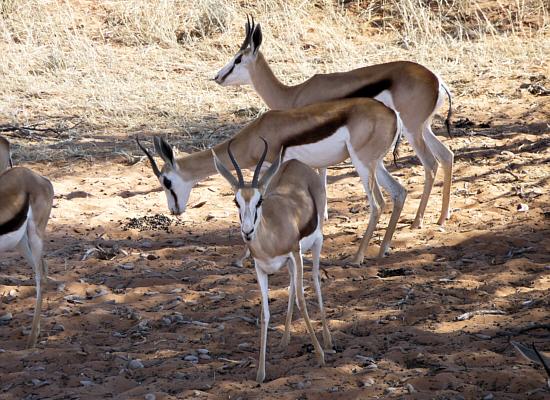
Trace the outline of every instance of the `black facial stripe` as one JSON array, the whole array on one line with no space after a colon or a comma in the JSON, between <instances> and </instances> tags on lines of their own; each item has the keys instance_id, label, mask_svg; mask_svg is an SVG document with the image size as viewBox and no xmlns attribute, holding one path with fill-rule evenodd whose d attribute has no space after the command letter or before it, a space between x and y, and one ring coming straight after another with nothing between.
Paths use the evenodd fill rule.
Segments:
<instances>
[{"instance_id":1,"label":"black facial stripe","mask_svg":"<svg viewBox=\"0 0 550 400\"><path fill-rule=\"evenodd\" d=\"M233 72L235 65L236 64L233 64L229 71L224 75L221 77L220 81L224 81L227 77L228 76Z\"/></svg>"},{"instance_id":2,"label":"black facial stripe","mask_svg":"<svg viewBox=\"0 0 550 400\"><path fill-rule=\"evenodd\" d=\"M163 183L165 187L167 190L171 190L172 186L172 183L168 178L164 177L163 179Z\"/></svg>"},{"instance_id":3,"label":"black facial stripe","mask_svg":"<svg viewBox=\"0 0 550 400\"><path fill-rule=\"evenodd\" d=\"M180 210L179 209L178 199L174 191L172 190L174 189L169 189L169 190L172 195L173 196L176 210Z\"/></svg>"},{"instance_id":4,"label":"black facial stripe","mask_svg":"<svg viewBox=\"0 0 550 400\"><path fill-rule=\"evenodd\" d=\"M242 54L238 56L235 60L234 64L239 64L241 62L242 58Z\"/></svg>"}]
</instances>

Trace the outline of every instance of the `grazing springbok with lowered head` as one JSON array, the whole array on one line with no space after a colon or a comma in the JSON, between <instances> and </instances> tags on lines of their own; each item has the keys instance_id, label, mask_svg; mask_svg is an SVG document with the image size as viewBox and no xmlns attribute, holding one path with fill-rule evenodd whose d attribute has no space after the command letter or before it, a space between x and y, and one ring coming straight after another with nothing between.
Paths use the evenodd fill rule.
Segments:
<instances>
[{"instance_id":1,"label":"grazing springbok with lowered head","mask_svg":"<svg viewBox=\"0 0 550 400\"><path fill-rule=\"evenodd\" d=\"M264 381L266 375L265 366L267 334L270 317L268 298L268 275L275 273L287 263L291 277L288 308L282 347L288 344L293 305L295 300L303 317L320 365L325 366L324 353L317 339L309 317L303 291L303 253L311 249L313 254L313 278L322 318L324 346L332 350L332 341L326 321L322 300L319 275L319 262L323 239L322 229L326 194L322 180L311 168L297 160L290 160L281 165L282 150L260 179L260 171L268 150L268 143L264 140L264 150L256 167L251 184L245 184L242 172L231 150L231 140L226 150L238 176L237 180L212 150L215 166L218 171L231 185L235 193L235 203L238 207L241 224L241 234L253 257L262 299L260 356L256 380L260 383Z\"/></svg>"},{"instance_id":2,"label":"grazing springbok with lowered head","mask_svg":"<svg viewBox=\"0 0 550 400\"><path fill-rule=\"evenodd\" d=\"M6 169L9 168L13 167L13 165L11 157L10 144L8 140L1 136L0 137L0 173Z\"/></svg>"},{"instance_id":3,"label":"grazing springbok with lowered head","mask_svg":"<svg viewBox=\"0 0 550 400\"><path fill-rule=\"evenodd\" d=\"M406 196L406 191L384 167L383 158L394 145L401 130L401 120L395 112L378 101L366 98L359 98L320 103L285 111L268 111L245 127L234 136L232 149L242 168L253 168L258 162L262 153L260 137L264 137L270 147L265 161L273 162L284 147L284 160L296 159L314 168L324 168L341 162L350 157L362 181L370 206L370 216L368 225L357 252L351 261L355 264L361 264L385 203L378 182L390 192L393 202L393 211L378 254L382 256L388 251ZM154 173L164 189L170 211L176 215L185 211L190 192L195 183L216 173L212 159L212 153L207 150L176 159L170 145L160 138L154 138L155 147L165 163L161 171L147 150L137 142L150 160ZM227 166L229 161L226 155L228 142L224 141L213 148Z\"/></svg>"},{"instance_id":4,"label":"grazing springbok with lowered head","mask_svg":"<svg viewBox=\"0 0 550 400\"><path fill-rule=\"evenodd\" d=\"M421 200L412 227L417 228L421 227L425 210L433 187L438 165L441 164L444 172L443 198L441 213L437 224L443 225L450 212L450 200L454 155L432 132L431 123L433 116L443 103L444 97L448 95L449 105L446 124L450 135L451 94L443 81L428 69L414 62L400 61L370 66L339 73L317 74L300 84L293 86L285 85L277 79L260 50L262 35L260 24L254 24L253 19L245 24L246 36L238 52L217 74L214 79L221 86L251 85L270 109L284 110L324 101L349 98L373 98L382 102L389 107L399 112L404 124L404 134L422 163L425 171L425 181ZM326 183L326 169L321 171Z\"/></svg>"},{"instance_id":5,"label":"grazing springbok with lowered head","mask_svg":"<svg viewBox=\"0 0 550 400\"><path fill-rule=\"evenodd\" d=\"M0 253L11 250L16 249L22 254L33 269L36 283L36 301L30 336L28 342L28 347L34 347L40 332L40 320L43 292L43 287L46 282L48 272L47 267L42 255L46 226L48 222L52 206L54 194L52 184L45 178L24 167L15 167L0 173Z\"/></svg>"}]
</instances>

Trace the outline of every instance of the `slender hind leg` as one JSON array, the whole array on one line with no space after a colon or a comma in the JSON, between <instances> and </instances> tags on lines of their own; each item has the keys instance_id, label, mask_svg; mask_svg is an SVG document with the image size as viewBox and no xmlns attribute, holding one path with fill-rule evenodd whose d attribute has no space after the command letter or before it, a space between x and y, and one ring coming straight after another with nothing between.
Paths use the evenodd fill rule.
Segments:
<instances>
[{"instance_id":1,"label":"slender hind leg","mask_svg":"<svg viewBox=\"0 0 550 400\"><path fill-rule=\"evenodd\" d=\"M438 164L437 160L423 138L421 126L411 131L407 129L404 130L406 137L423 165L425 173L425 178L422 196L416 215L411 227L414 229L422 227L424 213L433 187L436 174L437 174Z\"/></svg>"},{"instance_id":2,"label":"slender hind leg","mask_svg":"<svg viewBox=\"0 0 550 400\"><path fill-rule=\"evenodd\" d=\"M389 192L393 203L393 208L390 220L380 248L379 257L383 257L387 253L397 224L402 211L407 194L405 189L386 169L382 161L380 161L377 170L377 178L382 186Z\"/></svg>"},{"instance_id":3,"label":"slender hind leg","mask_svg":"<svg viewBox=\"0 0 550 400\"><path fill-rule=\"evenodd\" d=\"M303 264L301 252L300 250L296 250L292 252L291 261L288 266L291 267L294 278L297 302L298 307L303 317L313 345L315 349L318 361L321 366L325 366L324 356L324 352L317 339L310 319L308 313L303 288Z\"/></svg>"},{"instance_id":4,"label":"slender hind leg","mask_svg":"<svg viewBox=\"0 0 550 400\"><path fill-rule=\"evenodd\" d=\"M42 295L43 293L42 286L45 280L45 276L43 275L44 267L41 257L41 249L37 248L34 253L31 249L31 245L29 239L28 232L27 230L17 247L19 251L25 258L32 268L35 276L36 294L36 301L30 336L27 345L28 348L33 348L36 344L40 331L40 321L42 305ZM32 246L35 247L42 247L40 246Z\"/></svg>"},{"instance_id":5,"label":"slender hind leg","mask_svg":"<svg viewBox=\"0 0 550 400\"><path fill-rule=\"evenodd\" d=\"M312 246L312 257L313 261L312 276L319 307L321 317L323 332L323 343L325 351L327 350L332 351L333 347L333 343L326 319L325 311L323 303L320 281L319 271L320 267L320 255L322 247L323 241L323 237L321 233Z\"/></svg>"},{"instance_id":6,"label":"slender hind leg","mask_svg":"<svg viewBox=\"0 0 550 400\"><path fill-rule=\"evenodd\" d=\"M352 147L348 143L348 151L353 164L360 177L367 195L368 200L371 208L368 226L362 239L358 250L356 254L352 259L351 263L353 264L360 265L364 258L364 254L368 246L380 217L380 206L375 197L381 197L381 195L376 176L377 165L378 161L374 160L369 163L369 165L364 165L360 160ZM375 194L375 190L377 190L378 194Z\"/></svg>"},{"instance_id":7,"label":"slender hind leg","mask_svg":"<svg viewBox=\"0 0 550 400\"><path fill-rule=\"evenodd\" d=\"M288 346L290 338L290 326L292 321L293 311L295 299L295 288L294 277L290 266L288 266L288 270L290 279L289 292L287 312L286 316L285 325L285 331L282 339L280 345L280 350L284 349ZM291 262L287 261L287 264Z\"/></svg>"},{"instance_id":8,"label":"slender hind leg","mask_svg":"<svg viewBox=\"0 0 550 400\"><path fill-rule=\"evenodd\" d=\"M426 143L442 167L444 175L444 182L442 192L442 207L440 217L438 221L438 225L443 225L446 219L450 217L450 197L453 173L454 153L435 136L429 124L428 123L424 129L424 138Z\"/></svg>"}]
</instances>

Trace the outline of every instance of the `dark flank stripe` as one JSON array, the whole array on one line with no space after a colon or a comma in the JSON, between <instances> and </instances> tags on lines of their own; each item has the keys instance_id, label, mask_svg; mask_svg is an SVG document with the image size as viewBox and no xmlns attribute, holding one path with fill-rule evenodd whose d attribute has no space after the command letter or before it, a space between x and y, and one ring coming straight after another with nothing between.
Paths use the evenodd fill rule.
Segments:
<instances>
[{"instance_id":1,"label":"dark flank stripe","mask_svg":"<svg viewBox=\"0 0 550 400\"><path fill-rule=\"evenodd\" d=\"M26 196L25 202L23 206L11 219L0 225L0 236L16 231L23 225L27 217L30 201L28 193Z\"/></svg>"},{"instance_id":2,"label":"dark flank stripe","mask_svg":"<svg viewBox=\"0 0 550 400\"><path fill-rule=\"evenodd\" d=\"M347 123L346 115L342 113L327 121L323 124L314 126L310 129L304 131L299 134L292 137L283 142L282 144L285 149L289 147L304 145L318 142L330 136L338 129Z\"/></svg>"},{"instance_id":3,"label":"dark flank stripe","mask_svg":"<svg viewBox=\"0 0 550 400\"><path fill-rule=\"evenodd\" d=\"M308 191L311 199L313 203L313 212L308 222L305 226L301 228L299 233L300 235L300 240L310 235L316 230L318 222L318 212L316 204L313 196L308 186Z\"/></svg>"},{"instance_id":4,"label":"dark flank stripe","mask_svg":"<svg viewBox=\"0 0 550 400\"><path fill-rule=\"evenodd\" d=\"M384 79L379 81L368 84L358 89L357 90L346 95L344 98L373 98L383 91L390 89L392 83L390 79Z\"/></svg>"}]
</instances>

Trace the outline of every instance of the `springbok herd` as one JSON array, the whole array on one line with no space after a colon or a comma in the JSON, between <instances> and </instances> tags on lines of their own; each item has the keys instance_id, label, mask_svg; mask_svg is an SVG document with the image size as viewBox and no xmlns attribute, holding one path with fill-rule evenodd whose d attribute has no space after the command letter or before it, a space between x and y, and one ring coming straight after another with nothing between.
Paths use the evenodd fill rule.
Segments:
<instances>
[{"instance_id":1,"label":"springbok herd","mask_svg":"<svg viewBox=\"0 0 550 400\"><path fill-rule=\"evenodd\" d=\"M296 86L286 86L277 79L260 51L262 33L260 25L247 18L245 38L238 52L215 76L214 81L223 86L251 84L267 105L272 109L247 125L232 138L210 149L176 159L170 145L162 138L154 137L154 148L165 163L160 170L150 153L137 138L137 144L149 159L154 173L163 187L171 213L178 215L185 211L191 190L197 182L218 172L232 185L241 223L241 234L247 248L239 263L252 254L261 295L261 348L256 381L264 382L267 334L270 315L268 303L268 276L287 265L290 273L289 300L282 346L288 345L294 300L303 317L320 365L324 365L324 351L332 351L332 341L323 307L319 275L319 262L323 239L322 226L327 217L326 168L350 158L363 184L370 207L369 224L351 263L361 264L385 204L380 185L389 192L393 203L392 214L378 254L382 258L388 250L407 195L405 188L388 172L383 163L384 156L397 145L401 135L406 137L425 169L425 180L422 196L412 227L420 228L439 164L444 170L443 200L438 225L448 219L454 155L433 133L430 125L433 116L447 96L449 106L446 123L448 132L452 96L442 80L427 68L412 62L398 61L361 68L342 73L318 74ZM0 136L0 252L17 249L33 267L37 293L35 310L28 345L33 348L39 335L42 291L49 270L42 256L43 242L53 200L53 187L47 179L26 168L12 166L8 141ZM318 342L308 315L303 288L303 253L310 249L313 257L313 283L319 305L323 331L323 348ZM254 168L252 182L245 183L241 168ZM230 170L235 169L236 179Z\"/></svg>"}]
</instances>

